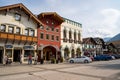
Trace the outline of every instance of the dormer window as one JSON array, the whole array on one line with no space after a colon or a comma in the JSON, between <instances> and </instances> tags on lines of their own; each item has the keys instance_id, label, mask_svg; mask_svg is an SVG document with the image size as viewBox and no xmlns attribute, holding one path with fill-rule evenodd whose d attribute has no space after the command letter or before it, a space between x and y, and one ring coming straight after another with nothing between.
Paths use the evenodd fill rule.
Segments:
<instances>
[{"instance_id":1,"label":"dormer window","mask_svg":"<svg viewBox=\"0 0 120 80\"><path fill-rule=\"evenodd\" d=\"M17 13L15 15L15 19L16 21L20 21L21 19L21 15Z\"/></svg>"}]
</instances>

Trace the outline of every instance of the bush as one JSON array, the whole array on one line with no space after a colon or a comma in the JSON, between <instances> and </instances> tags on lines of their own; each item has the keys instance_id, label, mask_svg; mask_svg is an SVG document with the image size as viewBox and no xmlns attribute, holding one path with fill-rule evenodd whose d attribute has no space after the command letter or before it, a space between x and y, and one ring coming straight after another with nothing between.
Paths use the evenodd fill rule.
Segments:
<instances>
[{"instance_id":1,"label":"bush","mask_svg":"<svg viewBox=\"0 0 120 80\"><path fill-rule=\"evenodd\" d=\"M52 64L56 63L56 59L55 58L51 58L51 63L54 63Z\"/></svg>"},{"instance_id":2,"label":"bush","mask_svg":"<svg viewBox=\"0 0 120 80\"><path fill-rule=\"evenodd\" d=\"M64 61L62 56L60 59L60 62L63 62Z\"/></svg>"}]
</instances>

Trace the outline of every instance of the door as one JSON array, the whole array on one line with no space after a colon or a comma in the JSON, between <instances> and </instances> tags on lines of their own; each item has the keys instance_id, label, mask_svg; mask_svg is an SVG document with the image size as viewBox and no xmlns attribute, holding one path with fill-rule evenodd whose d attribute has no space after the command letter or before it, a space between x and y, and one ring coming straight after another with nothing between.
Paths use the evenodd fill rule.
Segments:
<instances>
[{"instance_id":1,"label":"door","mask_svg":"<svg viewBox=\"0 0 120 80\"><path fill-rule=\"evenodd\" d=\"M0 50L0 63L2 63L3 57L3 50Z\"/></svg>"},{"instance_id":2,"label":"door","mask_svg":"<svg viewBox=\"0 0 120 80\"><path fill-rule=\"evenodd\" d=\"M13 59L14 62L20 62L20 56L21 50L14 50Z\"/></svg>"}]
</instances>

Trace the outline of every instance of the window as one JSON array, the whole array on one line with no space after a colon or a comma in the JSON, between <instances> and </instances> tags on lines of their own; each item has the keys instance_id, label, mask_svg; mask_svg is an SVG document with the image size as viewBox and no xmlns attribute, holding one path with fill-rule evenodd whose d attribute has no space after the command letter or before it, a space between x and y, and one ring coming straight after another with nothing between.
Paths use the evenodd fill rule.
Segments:
<instances>
[{"instance_id":1,"label":"window","mask_svg":"<svg viewBox=\"0 0 120 80\"><path fill-rule=\"evenodd\" d=\"M42 26L40 26L40 29L44 29L44 27Z\"/></svg>"},{"instance_id":2,"label":"window","mask_svg":"<svg viewBox=\"0 0 120 80\"><path fill-rule=\"evenodd\" d=\"M51 31L54 31L54 27L53 28L52 26Z\"/></svg>"},{"instance_id":3,"label":"window","mask_svg":"<svg viewBox=\"0 0 120 80\"><path fill-rule=\"evenodd\" d=\"M59 36L56 36L56 41L59 41Z\"/></svg>"},{"instance_id":4,"label":"window","mask_svg":"<svg viewBox=\"0 0 120 80\"><path fill-rule=\"evenodd\" d=\"M1 24L0 29L1 32L5 32L6 28L6 25Z\"/></svg>"},{"instance_id":5,"label":"window","mask_svg":"<svg viewBox=\"0 0 120 80\"><path fill-rule=\"evenodd\" d=\"M81 35L79 31L78 36L78 40L80 40Z\"/></svg>"},{"instance_id":6,"label":"window","mask_svg":"<svg viewBox=\"0 0 120 80\"><path fill-rule=\"evenodd\" d=\"M66 34L66 29L65 28L63 32L63 36L65 39L67 35Z\"/></svg>"},{"instance_id":7,"label":"window","mask_svg":"<svg viewBox=\"0 0 120 80\"><path fill-rule=\"evenodd\" d=\"M58 28L57 30L56 28L56 32L59 32Z\"/></svg>"},{"instance_id":8,"label":"window","mask_svg":"<svg viewBox=\"0 0 120 80\"><path fill-rule=\"evenodd\" d=\"M11 26L9 26L8 31L9 33L13 33L14 32L14 28Z\"/></svg>"},{"instance_id":9,"label":"window","mask_svg":"<svg viewBox=\"0 0 120 80\"><path fill-rule=\"evenodd\" d=\"M69 34L69 39L73 38L72 37L72 33L70 29Z\"/></svg>"},{"instance_id":10,"label":"window","mask_svg":"<svg viewBox=\"0 0 120 80\"><path fill-rule=\"evenodd\" d=\"M49 27L47 25L46 30L49 30Z\"/></svg>"},{"instance_id":11,"label":"window","mask_svg":"<svg viewBox=\"0 0 120 80\"><path fill-rule=\"evenodd\" d=\"M20 34L20 28L18 26L16 29L16 34Z\"/></svg>"},{"instance_id":12,"label":"window","mask_svg":"<svg viewBox=\"0 0 120 80\"><path fill-rule=\"evenodd\" d=\"M46 34L46 39L49 39L49 34Z\"/></svg>"},{"instance_id":13,"label":"window","mask_svg":"<svg viewBox=\"0 0 120 80\"><path fill-rule=\"evenodd\" d=\"M54 35L51 36L52 40L54 40Z\"/></svg>"},{"instance_id":14,"label":"window","mask_svg":"<svg viewBox=\"0 0 120 80\"><path fill-rule=\"evenodd\" d=\"M25 29L25 35L27 35L28 37L29 33L28 29Z\"/></svg>"},{"instance_id":15,"label":"window","mask_svg":"<svg viewBox=\"0 0 120 80\"><path fill-rule=\"evenodd\" d=\"M34 30L30 30L30 36L34 36Z\"/></svg>"},{"instance_id":16,"label":"window","mask_svg":"<svg viewBox=\"0 0 120 80\"><path fill-rule=\"evenodd\" d=\"M52 22L52 25L54 25L54 22Z\"/></svg>"},{"instance_id":17,"label":"window","mask_svg":"<svg viewBox=\"0 0 120 80\"><path fill-rule=\"evenodd\" d=\"M21 19L21 15L17 13L15 15L15 19L16 21L20 21Z\"/></svg>"},{"instance_id":18,"label":"window","mask_svg":"<svg viewBox=\"0 0 120 80\"><path fill-rule=\"evenodd\" d=\"M46 21L47 25L49 22L50 21Z\"/></svg>"},{"instance_id":19,"label":"window","mask_svg":"<svg viewBox=\"0 0 120 80\"><path fill-rule=\"evenodd\" d=\"M44 38L44 34L42 33L40 33L40 39L43 39Z\"/></svg>"},{"instance_id":20,"label":"window","mask_svg":"<svg viewBox=\"0 0 120 80\"><path fill-rule=\"evenodd\" d=\"M76 32L74 32L74 40L76 40Z\"/></svg>"}]
</instances>

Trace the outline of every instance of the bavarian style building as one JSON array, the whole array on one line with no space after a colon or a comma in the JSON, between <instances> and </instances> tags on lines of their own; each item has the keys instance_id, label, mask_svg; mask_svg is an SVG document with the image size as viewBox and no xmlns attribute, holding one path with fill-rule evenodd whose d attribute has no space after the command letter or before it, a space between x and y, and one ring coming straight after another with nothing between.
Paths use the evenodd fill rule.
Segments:
<instances>
[{"instance_id":1,"label":"bavarian style building","mask_svg":"<svg viewBox=\"0 0 120 80\"><path fill-rule=\"evenodd\" d=\"M27 57L31 54L33 58L33 60L36 55L36 51L37 47L36 48L37 42L37 27L41 26L41 22L37 19L37 17L33 15L31 11L26 8L23 4L13 4L15 5L11 5L0 7L0 63L4 62L3 61L4 56L7 55L12 61L13 62L19 62L20 60L20 55L22 55L23 56L22 61L23 63L27 62Z\"/></svg>"}]
</instances>

